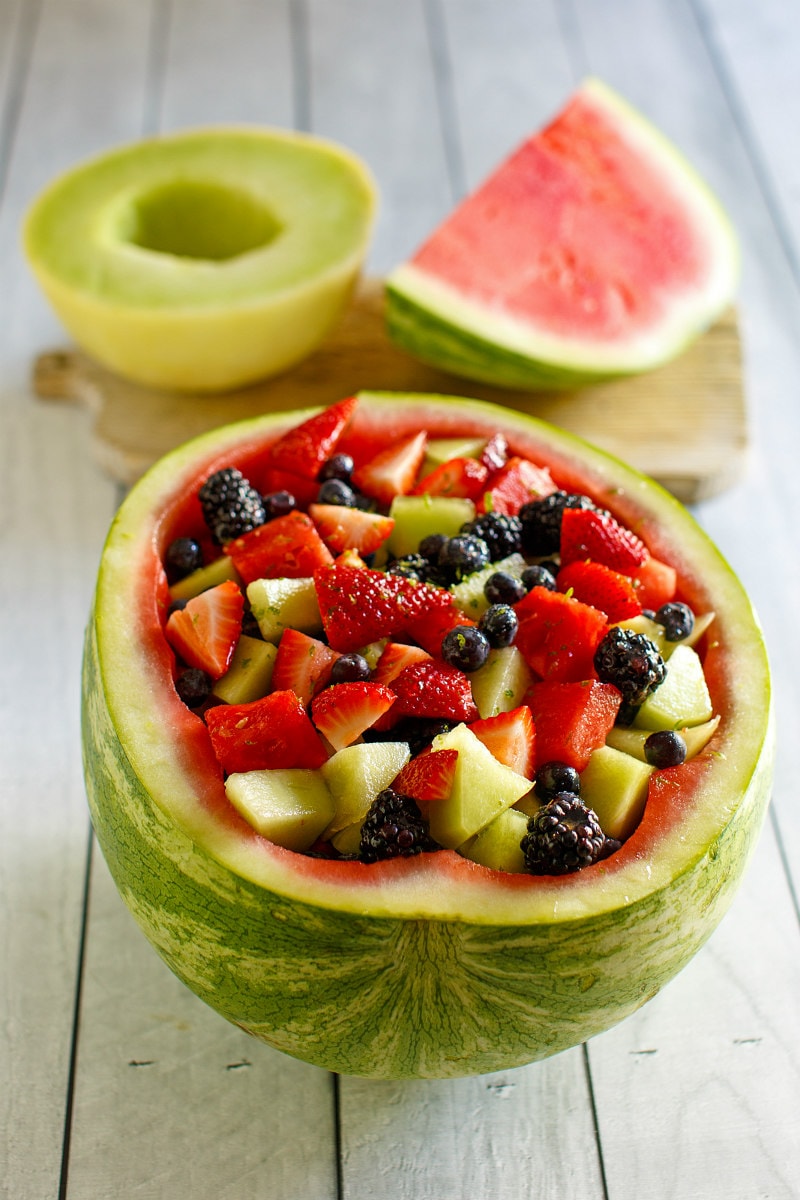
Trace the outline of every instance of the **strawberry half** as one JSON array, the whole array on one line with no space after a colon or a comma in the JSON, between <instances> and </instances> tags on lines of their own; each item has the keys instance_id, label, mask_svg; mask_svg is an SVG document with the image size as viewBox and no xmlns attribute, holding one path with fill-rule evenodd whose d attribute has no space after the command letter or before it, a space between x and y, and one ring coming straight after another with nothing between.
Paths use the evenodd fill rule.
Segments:
<instances>
[{"instance_id":1,"label":"strawberry half","mask_svg":"<svg viewBox=\"0 0 800 1200\"><path fill-rule=\"evenodd\" d=\"M489 475L489 470L483 463L471 458L453 458L441 464L421 480L413 489L412 494L465 498L477 500L486 485Z\"/></svg>"},{"instance_id":2,"label":"strawberry half","mask_svg":"<svg viewBox=\"0 0 800 1200\"><path fill-rule=\"evenodd\" d=\"M395 696L391 690L381 685L369 682L346 682L328 687L317 695L311 705L311 717L316 727L337 751L351 744L395 703Z\"/></svg>"},{"instance_id":3,"label":"strawberry half","mask_svg":"<svg viewBox=\"0 0 800 1200\"><path fill-rule=\"evenodd\" d=\"M470 723L477 719L479 714L472 696L471 686L468 677L456 668L432 660L409 664L393 681L391 687L397 698L391 714L398 719L405 716L429 718L443 718Z\"/></svg>"},{"instance_id":4,"label":"strawberry half","mask_svg":"<svg viewBox=\"0 0 800 1200\"><path fill-rule=\"evenodd\" d=\"M268 455L269 464L283 471L292 472L307 479L316 480L321 467L332 454L343 433L352 420L358 401L356 396L351 396L325 409L288 431L271 446Z\"/></svg>"},{"instance_id":5,"label":"strawberry half","mask_svg":"<svg viewBox=\"0 0 800 1200\"><path fill-rule=\"evenodd\" d=\"M427 436L423 430L382 451L365 463L357 467L353 473L352 480L355 487L385 507L390 504L395 495L405 495L411 491L424 458Z\"/></svg>"},{"instance_id":6,"label":"strawberry half","mask_svg":"<svg viewBox=\"0 0 800 1200\"><path fill-rule=\"evenodd\" d=\"M203 670L214 679L218 679L227 671L240 635L244 610L244 598L237 583L227 580L189 600L184 608L171 613L165 627L165 635L171 646L187 665Z\"/></svg>"},{"instance_id":7,"label":"strawberry half","mask_svg":"<svg viewBox=\"0 0 800 1200\"><path fill-rule=\"evenodd\" d=\"M536 761L536 737L534 721L530 708L524 704L512 710L471 723L470 729L486 747L497 760L529 780L534 776Z\"/></svg>"},{"instance_id":8,"label":"strawberry half","mask_svg":"<svg viewBox=\"0 0 800 1200\"><path fill-rule=\"evenodd\" d=\"M307 705L316 691L326 686L334 663L340 655L320 641L292 628L286 628L281 636L274 664L271 687L273 691L291 690Z\"/></svg>"},{"instance_id":9,"label":"strawberry half","mask_svg":"<svg viewBox=\"0 0 800 1200\"><path fill-rule=\"evenodd\" d=\"M560 570L556 578L557 589L561 592L571 594L578 600L602 611L611 624L641 614L642 608L633 581L628 577L598 562L590 561L575 561Z\"/></svg>"},{"instance_id":10,"label":"strawberry half","mask_svg":"<svg viewBox=\"0 0 800 1200\"><path fill-rule=\"evenodd\" d=\"M574 561L591 559L623 574L629 574L644 564L649 556L649 552L643 542L630 530L623 526L610 514L594 509L565 508L562 519L560 549L562 567Z\"/></svg>"},{"instance_id":11,"label":"strawberry half","mask_svg":"<svg viewBox=\"0 0 800 1200\"><path fill-rule=\"evenodd\" d=\"M287 515L276 518L227 544L224 549L233 561L237 571L246 584L261 578L310 578L316 570L333 562L333 557L321 538L311 518L306 514L295 510Z\"/></svg>"},{"instance_id":12,"label":"strawberry half","mask_svg":"<svg viewBox=\"0 0 800 1200\"><path fill-rule=\"evenodd\" d=\"M434 801L447 799L451 793L458 759L458 751L454 749L425 752L410 760L402 769L391 784L393 790L419 801Z\"/></svg>"},{"instance_id":13,"label":"strawberry half","mask_svg":"<svg viewBox=\"0 0 800 1200\"><path fill-rule=\"evenodd\" d=\"M227 774L256 770L290 768L318 769L328 758L327 751L312 724L300 699L291 691L274 691L262 699L241 705L219 705L209 709L205 717L215 755Z\"/></svg>"},{"instance_id":14,"label":"strawberry half","mask_svg":"<svg viewBox=\"0 0 800 1200\"><path fill-rule=\"evenodd\" d=\"M363 555L371 554L387 539L395 524L391 517L339 505L313 503L309 508L308 512L322 538L330 549L337 553L352 549Z\"/></svg>"},{"instance_id":15,"label":"strawberry half","mask_svg":"<svg viewBox=\"0 0 800 1200\"><path fill-rule=\"evenodd\" d=\"M516 456L509 459L502 468L491 476L478 504L478 511L485 512L490 511L505 515L517 515L521 507L530 500L546 496L557 490L548 469L539 467L528 460Z\"/></svg>"},{"instance_id":16,"label":"strawberry half","mask_svg":"<svg viewBox=\"0 0 800 1200\"><path fill-rule=\"evenodd\" d=\"M420 647L401 643L389 642L384 648L372 674L373 681L388 686L405 668L413 663L431 660L431 655Z\"/></svg>"}]
</instances>

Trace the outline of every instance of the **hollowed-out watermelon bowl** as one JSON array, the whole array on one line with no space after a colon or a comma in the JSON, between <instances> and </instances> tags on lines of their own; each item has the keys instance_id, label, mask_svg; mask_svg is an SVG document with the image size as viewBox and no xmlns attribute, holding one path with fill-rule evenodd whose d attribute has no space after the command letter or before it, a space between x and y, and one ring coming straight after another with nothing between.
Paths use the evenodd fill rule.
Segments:
<instances>
[{"instance_id":1,"label":"hollowed-out watermelon bowl","mask_svg":"<svg viewBox=\"0 0 800 1200\"><path fill-rule=\"evenodd\" d=\"M504 457L548 468L557 489L585 496L638 538L653 561L676 573L676 596L698 614L715 614L695 645L716 723L708 743L680 766L651 770L643 812L610 854L577 870L551 875L487 867L455 846L363 862L356 843L343 852L287 848L261 833L232 801L209 732L209 715L221 706L189 706L176 691L176 652L164 632L172 599L163 563L173 539L200 531L198 489L211 474L233 465L262 493L294 476L299 509L312 505L319 462L313 459L282 462L274 449L291 429L315 417L313 412L271 415L217 430L172 451L136 484L117 513L103 553L86 641L83 684L83 737L87 790L96 835L122 897L147 937L178 978L223 1016L279 1050L337 1072L379 1078L454 1077L512 1068L554 1054L609 1028L639 1008L683 968L713 931L731 903L762 824L771 785L773 739L768 662L759 626L742 585L692 517L653 481L572 436L519 413L461 398L362 394L337 431L336 452L350 454L358 469L386 451L413 443L459 450L459 460L504 443ZM309 783L338 751L320 737L322 764L296 775ZM331 636L305 625L314 647L344 648ZM489 786L479 773L466 780L467 798ZM344 548L350 569L375 573L382 561L365 566ZM414 643L406 628L389 633L400 645ZM528 817L518 788L512 808ZM434 663L438 646L420 634ZM343 560L334 544L331 571ZM532 669L527 686L541 682Z\"/></svg>"}]
</instances>

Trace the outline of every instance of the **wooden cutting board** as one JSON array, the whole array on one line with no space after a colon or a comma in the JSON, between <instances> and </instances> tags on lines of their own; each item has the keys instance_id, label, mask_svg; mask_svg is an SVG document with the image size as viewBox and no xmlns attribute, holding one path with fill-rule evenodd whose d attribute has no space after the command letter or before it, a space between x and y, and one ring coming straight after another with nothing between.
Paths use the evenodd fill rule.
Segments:
<instances>
[{"instance_id":1,"label":"wooden cutting board","mask_svg":"<svg viewBox=\"0 0 800 1200\"><path fill-rule=\"evenodd\" d=\"M189 438L228 422L260 414L328 404L361 389L430 392L477 397L534 415L584 437L653 476L687 504L704 499L734 484L742 475L748 442L746 405L742 382L740 339L735 311L731 310L675 361L651 373L566 393L533 393L500 389L465 380L420 363L389 343L383 324L383 290L381 280L365 280L338 325L321 348L289 372L249 388L214 396L169 393L139 386L120 379L76 349L61 349L41 354L34 364L33 387L39 398L78 404L94 413L93 454L100 466L116 480L130 485L161 455Z\"/></svg>"}]
</instances>

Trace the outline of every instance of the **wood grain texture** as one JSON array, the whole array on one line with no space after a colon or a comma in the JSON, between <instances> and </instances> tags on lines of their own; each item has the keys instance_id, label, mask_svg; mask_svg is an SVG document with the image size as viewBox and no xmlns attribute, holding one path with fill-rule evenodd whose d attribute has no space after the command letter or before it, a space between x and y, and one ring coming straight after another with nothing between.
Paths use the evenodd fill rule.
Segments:
<instances>
[{"instance_id":1,"label":"wood grain texture","mask_svg":"<svg viewBox=\"0 0 800 1200\"><path fill-rule=\"evenodd\" d=\"M365 283L326 344L289 373L251 388L214 397L161 392L124 382L79 352L57 351L39 356L34 367L33 388L41 398L77 402L95 413L94 450L96 459L116 480L132 483L155 459L184 440L228 422L260 414L327 404L361 389L473 396L534 415L582 436L658 479L686 503L719 493L739 480L745 468L747 423L737 322L732 310L671 364L647 374L568 393L528 393L492 388L424 365L393 346L384 333L382 284L375 280Z\"/></svg>"}]
</instances>

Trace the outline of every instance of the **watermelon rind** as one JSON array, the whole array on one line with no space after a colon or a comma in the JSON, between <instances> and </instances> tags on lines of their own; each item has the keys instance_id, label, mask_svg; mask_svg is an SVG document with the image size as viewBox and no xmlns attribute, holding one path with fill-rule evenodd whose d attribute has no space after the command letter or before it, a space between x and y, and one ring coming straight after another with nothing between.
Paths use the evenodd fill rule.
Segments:
<instances>
[{"instance_id":1,"label":"watermelon rind","mask_svg":"<svg viewBox=\"0 0 800 1200\"><path fill-rule=\"evenodd\" d=\"M666 137L611 88L596 78L585 80L579 95L613 119L646 161L664 175L665 185L678 197L712 264L704 279L663 296L661 316L647 327L606 340L558 333L542 321L524 321L503 310L502 301L487 305L461 292L447 280L420 268L412 258L391 270L386 281L386 326L391 340L418 359L461 376L501 387L535 390L564 390L654 369L678 355L731 305L738 285L740 262L738 239L725 211L708 186Z\"/></svg>"},{"instance_id":2,"label":"watermelon rind","mask_svg":"<svg viewBox=\"0 0 800 1200\"><path fill-rule=\"evenodd\" d=\"M156 646L160 617L148 587L158 579L164 540L180 504L204 473L251 453L311 412L266 416L205 435L169 454L134 487L119 511L104 549L86 640L83 683L83 740L87 791L96 835L121 895L147 937L178 977L219 1013L277 1049L340 1073L386 1078L463 1076L521 1065L578 1044L634 1012L688 962L728 909L759 832L770 793L774 741L768 663L759 625L746 595L727 563L687 512L659 486L576 438L533 419L466 398L361 396L352 435L373 446L423 427L440 437L503 431L515 451L550 463L555 478L571 488L582 486L641 532L655 553L675 563L696 610L717 612L705 663L722 721L715 739L687 768L690 790L650 803L639 828L617 855L569 877L547 878L496 873L450 851L374 864L320 860L288 851L259 838L226 800L202 724L176 698L168 659Z\"/></svg>"}]
</instances>

